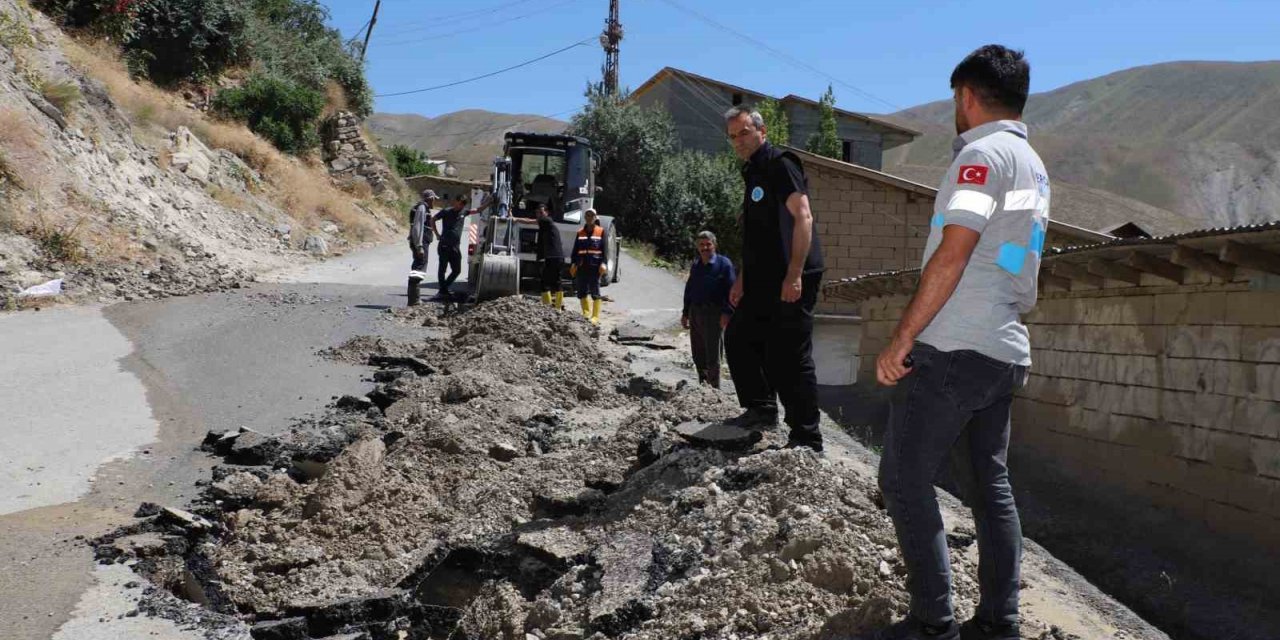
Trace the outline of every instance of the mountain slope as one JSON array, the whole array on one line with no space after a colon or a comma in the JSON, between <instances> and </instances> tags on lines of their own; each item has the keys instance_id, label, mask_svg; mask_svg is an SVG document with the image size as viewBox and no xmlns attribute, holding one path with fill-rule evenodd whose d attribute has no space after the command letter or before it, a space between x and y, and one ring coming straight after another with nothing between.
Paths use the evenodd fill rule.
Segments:
<instances>
[{"instance_id":1,"label":"mountain slope","mask_svg":"<svg viewBox=\"0 0 1280 640\"><path fill-rule=\"evenodd\" d=\"M1035 144L1057 181L1107 191L1192 217L1203 226L1240 224L1280 218L1280 119L1273 114L1280 113L1280 62L1233 63L1213 62L1177 62L1130 69L1031 96L1025 114ZM951 101L938 101L893 114L897 120L925 130L925 134L897 157L897 164L943 166L950 160L950 140L953 136Z\"/></svg>"},{"instance_id":2,"label":"mountain slope","mask_svg":"<svg viewBox=\"0 0 1280 640\"><path fill-rule=\"evenodd\" d=\"M565 122L535 115L505 114L475 109L470 109L430 118L415 114L374 114L367 121L367 128L383 146L401 144L427 152L431 157L448 159L458 167L460 177L477 178L488 176L491 160L501 152L505 132L514 130L535 132L560 133L568 126Z\"/></svg>"}]
</instances>

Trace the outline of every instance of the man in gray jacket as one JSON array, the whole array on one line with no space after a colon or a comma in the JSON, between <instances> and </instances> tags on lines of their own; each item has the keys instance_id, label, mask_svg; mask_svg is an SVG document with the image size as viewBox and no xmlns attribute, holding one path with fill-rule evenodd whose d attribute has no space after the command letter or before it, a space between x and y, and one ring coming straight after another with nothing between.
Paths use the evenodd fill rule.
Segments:
<instances>
[{"instance_id":1,"label":"man in gray jacket","mask_svg":"<svg viewBox=\"0 0 1280 640\"><path fill-rule=\"evenodd\" d=\"M429 223L431 219L431 210L437 197L434 191L430 189L422 190L420 202L413 206L410 213L410 226L408 238L413 257L408 284L408 306L415 306L419 300L419 285L425 277L424 271L427 264L427 250L432 242L433 228Z\"/></svg>"}]
</instances>

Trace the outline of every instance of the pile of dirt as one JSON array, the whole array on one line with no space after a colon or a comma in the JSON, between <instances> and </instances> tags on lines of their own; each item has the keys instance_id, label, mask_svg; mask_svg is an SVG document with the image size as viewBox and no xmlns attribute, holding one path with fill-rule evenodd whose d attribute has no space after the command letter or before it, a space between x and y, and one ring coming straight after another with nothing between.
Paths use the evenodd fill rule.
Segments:
<instances>
[{"instance_id":1,"label":"pile of dirt","mask_svg":"<svg viewBox=\"0 0 1280 640\"><path fill-rule=\"evenodd\" d=\"M333 350L335 356L378 364L377 385L366 397L345 397L326 415L275 439L248 431L211 435L205 445L233 463L218 467L180 542L160 546L138 567L156 582L213 610L251 620L254 638L320 638L341 632L374 638L773 638L836 638L885 623L907 610L903 565L873 480L807 450L769 449L784 438L775 431L747 452L691 448L673 435L672 427L689 420L715 420L734 414L736 404L718 391L631 377L622 363L624 348L607 343L578 314L561 313L522 298L508 298L436 319L448 333L416 344L363 339ZM964 554L954 554L957 609L969 613L976 599L976 569ZM163 512L139 523L144 528L176 525ZM957 549L973 543L971 534L951 536ZM416 325L427 311L397 316Z\"/></svg>"}]
</instances>

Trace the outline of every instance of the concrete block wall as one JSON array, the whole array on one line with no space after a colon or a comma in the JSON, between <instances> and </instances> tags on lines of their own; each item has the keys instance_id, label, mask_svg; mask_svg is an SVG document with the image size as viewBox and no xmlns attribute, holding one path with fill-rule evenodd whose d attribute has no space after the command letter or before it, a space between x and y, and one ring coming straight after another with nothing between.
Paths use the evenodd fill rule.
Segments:
<instances>
[{"instance_id":1,"label":"concrete block wall","mask_svg":"<svg viewBox=\"0 0 1280 640\"><path fill-rule=\"evenodd\" d=\"M805 168L810 188L810 200L827 267L825 280L836 280L870 273L919 267L928 235L934 200L881 182L876 182L810 162ZM820 299L817 313L855 314L858 305L831 299Z\"/></svg>"},{"instance_id":2,"label":"concrete block wall","mask_svg":"<svg viewBox=\"0 0 1280 640\"><path fill-rule=\"evenodd\" d=\"M1248 539L1280 551L1280 313L1280 292L1250 289L1249 282L1202 283L1182 286L1148 286L1046 294L1026 320L1033 342L1032 376L1014 404L1013 456L1049 466L1103 492L1118 491L1175 511L1223 533ZM908 298L902 296L864 301L860 380L874 380L874 358L886 344Z\"/></svg>"}]
</instances>

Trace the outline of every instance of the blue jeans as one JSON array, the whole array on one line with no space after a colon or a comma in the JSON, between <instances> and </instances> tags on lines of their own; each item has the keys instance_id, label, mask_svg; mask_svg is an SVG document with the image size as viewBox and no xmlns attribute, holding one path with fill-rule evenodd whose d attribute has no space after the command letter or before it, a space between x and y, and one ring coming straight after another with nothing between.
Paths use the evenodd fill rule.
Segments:
<instances>
[{"instance_id":1,"label":"blue jeans","mask_svg":"<svg viewBox=\"0 0 1280 640\"><path fill-rule=\"evenodd\" d=\"M980 556L979 571L980 600L976 616L995 625L1018 622L1018 587L1020 578L1021 530L1008 475L1007 454L1010 432L1010 411L1014 393L1025 381L1027 367L998 361L971 350L944 352L917 342L911 354L915 366L894 388L879 475L880 486L908 569L911 615L925 623L940 625L955 620L950 593L951 578L947 542L933 484L955 444L963 437L969 451L967 468L957 475L969 482Z\"/></svg>"}]
</instances>

